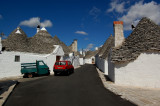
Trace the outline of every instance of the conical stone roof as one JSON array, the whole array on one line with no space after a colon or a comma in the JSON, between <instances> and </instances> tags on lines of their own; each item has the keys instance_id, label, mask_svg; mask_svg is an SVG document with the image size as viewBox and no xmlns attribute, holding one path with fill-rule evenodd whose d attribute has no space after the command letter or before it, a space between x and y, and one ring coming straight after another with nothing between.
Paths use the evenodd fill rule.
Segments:
<instances>
[{"instance_id":1,"label":"conical stone roof","mask_svg":"<svg viewBox=\"0 0 160 106\"><path fill-rule=\"evenodd\" d=\"M94 50L96 51L87 51L85 57L85 59L91 58L91 57L96 55L98 52L98 50Z\"/></svg>"},{"instance_id":2,"label":"conical stone roof","mask_svg":"<svg viewBox=\"0 0 160 106\"><path fill-rule=\"evenodd\" d=\"M23 30L19 27L17 28L12 32L11 33L6 40L2 42L2 46L6 48L7 51L20 51L21 52L25 50L28 50L28 41L27 36ZM18 29L20 33L15 33L18 32Z\"/></svg>"},{"instance_id":3,"label":"conical stone roof","mask_svg":"<svg viewBox=\"0 0 160 106\"><path fill-rule=\"evenodd\" d=\"M114 48L112 51L112 56L111 54L112 62L117 63L121 63L133 61L142 53L146 52L157 53L157 52L160 53L160 26L155 24L154 22L149 19L145 17L143 18L142 18L136 27L130 35L130 36L127 37L125 41L122 45L122 46L118 48Z\"/></svg>"},{"instance_id":4,"label":"conical stone roof","mask_svg":"<svg viewBox=\"0 0 160 106\"><path fill-rule=\"evenodd\" d=\"M33 36L34 37L29 38L29 48L30 52L37 53L45 54L52 53L55 47L54 46L53 40L51 35L45 30L40 30L40 31Z\"/></svg>"},{"instance_id":5,"label":"conical stone roof","mask_svg":"<svg viewBox=\"0 0 160 106\"><path fill-rule=\"evenodd\" d=\"M48 54L52 53L55 48L54 45L58 45L62 46L63 50L64 50L65 54L67 54L71 53L70 49L62 42L61 42L57 36L52 37L47 31L48 30L41 30L32 37L28 38L27 36L21 28L20 27L18 32L16 28L11 34L10 34L8 38L2 41L2 46L6 48L5 50L8 51L13 51L26 52L33 53Z\"/></svg>"},{"instance_id":6,"label":"conical stone roof","mask_svg":"<svg viewBox=\"0 0 160 106\"><path fill-rule=\"evenodd\" d=\"M68 54L72 52L66 44L61 41L60 40L56 35L53 37L54 44L55 43L57 45L61 45L66 55L67 54Z\"/></svg>"},{"instance_id":7,"label":"conical stone roof","mask_svg":"<svg viewBox=\"0 0 160 106\"><path fill-rule=\"evenodd\" d=\"M110 48L113 46L114 40L114 38L111 34L110 36L105 42L101 48L100 48L98 53L96 54L103 58L107 58Z\"/></svg>"}]
</instances>

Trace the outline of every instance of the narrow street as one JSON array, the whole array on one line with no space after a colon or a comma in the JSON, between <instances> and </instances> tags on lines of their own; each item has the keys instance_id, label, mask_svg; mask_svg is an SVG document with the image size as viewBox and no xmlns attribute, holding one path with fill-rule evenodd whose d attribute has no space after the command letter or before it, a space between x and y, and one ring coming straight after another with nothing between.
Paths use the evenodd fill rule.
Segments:
<instances>
[{"instance_id":1,"label":"narrow street","mask_svg":"<svg viewBox=\"0 0 160 106\"><path fill-rule=\"evenodd\" d=\"M109 91L109 90L105 89L99 77L95 67L94 65L84 65L77 69L76 68L74 73L68 76L61 76L63 75L55 76L51 75L51 76L35 80L23 82L20 82L16 87L13 92L10 96L5 104L5 106L134 106L134 104L133 104L128 101L122 99L118 96Z\"/></svg>"}]
</instances>

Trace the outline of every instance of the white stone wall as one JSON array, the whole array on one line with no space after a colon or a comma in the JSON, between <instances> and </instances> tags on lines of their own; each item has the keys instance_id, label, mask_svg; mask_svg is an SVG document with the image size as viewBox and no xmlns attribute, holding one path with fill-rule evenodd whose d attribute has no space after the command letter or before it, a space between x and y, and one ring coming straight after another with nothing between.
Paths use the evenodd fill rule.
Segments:
<instances>
[{"instance_id":1,"label":"white stone wall","mask_svg":"<svg viewBox=\"0 0 160 106\"><path fill-rule=\"evenodd\" d=\"M108 61L104 59L103 58L104 64L104 74L107 75L108 75Z\"/></svg>"},{"instance_id":2,"label":"white stone wall","mask_svg":"<svg viewBox=\"0 0 160 106\"><path fill-rule=\"evenodd\" d=\"M85 59L85 63L88 64L92 64L92 59L94 59L94 64L95 62L95 56L93 56L90 58Z\"/></svg>"},{"instance_id":3,"label":"white stone wall","mask_svg":"<svg viewBox=\"0 0 160 106\"><path fill-rule=\"evenodd\" d=\"M115 76L114 65L111 61L111 50L108 56L108 75L109 79L113 81L114 83L115 79Z\"/></svg>"},{"instance_id":4,"label":"white stone wall","mask_svg":"<svg viewBox=\"0 0 160 106\"><path fill-rule=\"evenodd\" d=\"M108 60L103 59L99 57L96 57L96 66L103 72L104 72L105 75L108 75Z\"/></svg>"},{"instance_id":5,"label":"white stone wall","mask_svg":"<svg viewBox=\"0 0 160 106\"><path fill-rule=\"evenodd\" d=\"M160 54L150 53L142 53L136 60L127 64L125 64L115 65L115 84L126 85L134 86L143 87L160 88Z\"/></svg>"},{"instance_id":6,"label":"white stone wall","mask_svg":"<svg viewBox=\"0 0 160 106\"><path fill-rule=\"evenodd\" d=\"M43 60L49 67L52 74L53 72L53 66L56 60L56 55L52 55L54 54L50 55L46 56L47 55L41 55L29 53L15 52L2 52L2 54L0 54L0 78L15 76L18 76L22 74L20 73L21 67L21 63L27 63L36 62L36 60ZM15 55L21 56L20 57L20 62L15 62Z\"/></svg>"},{"instance_id":7,"label":"white stone wall","mask_svg":"<svg viewBox=\"0 0 160 106\"><path fill-rule=\"evenodd\" d=\"M89 59L85 59L85 64L92 64L92 61L90 57Z\"/></svg>"},{"instance_id":8,"label":"white stone wall","mask_svg":"<svg viewBox=\"0 0 160 106\"><path fill-rule=\"evenodd\" d=\"M84 59L83 58L79 58L79 61L80 65L84 65Z\"/></svg>"},{"instance_id":9,"label":"white stone wall","mask_svg":"<svg viewBox=\"0 0 160 106\"><path fill-rule=\"evenodd\" d=\"M2 49L1 37L0 38L0 53Z\"/></svg>"},{"instance_id":10,"label":"white stone wall","mask_svg":"<svg viewBox=\"0 0 160 106\"><path fill-rule=\"evenodd\" d=\"M80 64L79 60L79 56L67 56L63 58L65 59L63 60L71 61L71 62L74 67L75 68L79 66Z\"/></svg>"}]
</instances>

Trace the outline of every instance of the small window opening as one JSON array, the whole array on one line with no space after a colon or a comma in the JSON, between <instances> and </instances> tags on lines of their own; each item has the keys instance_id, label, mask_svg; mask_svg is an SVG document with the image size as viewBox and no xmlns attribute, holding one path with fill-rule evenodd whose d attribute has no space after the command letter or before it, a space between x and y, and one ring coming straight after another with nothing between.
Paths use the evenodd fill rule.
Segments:
<instances>
[{"instance_id":1,"label":"small window opening","mask_svg":"<svg viewBox=\"0 0 160 106\"><path fill-rule=\"evenodd\" d=\"M20 62L20 56L16 55L15 58L15 62Z\"/></svg>"}]
</instances>

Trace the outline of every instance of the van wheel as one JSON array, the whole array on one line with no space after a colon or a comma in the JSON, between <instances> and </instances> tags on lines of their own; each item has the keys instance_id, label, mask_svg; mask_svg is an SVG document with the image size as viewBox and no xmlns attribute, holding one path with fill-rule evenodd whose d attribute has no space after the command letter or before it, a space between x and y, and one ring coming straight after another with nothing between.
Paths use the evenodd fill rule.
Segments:
<instances>
[{"instance_id":1,"label":"van wheel","mask_svg":"<svg viewBox=\"0 0 160 106\"><path fill-rule=\"evenodd\" d=\"M31 73L29 73L28 76L28 78L33 78L33 74Z\"/></svg>"}]
</instances>

